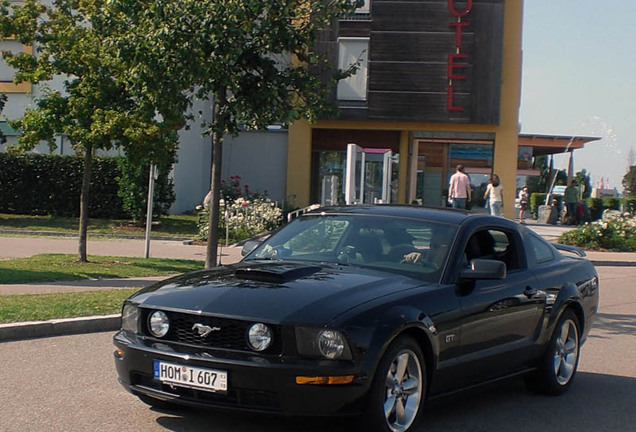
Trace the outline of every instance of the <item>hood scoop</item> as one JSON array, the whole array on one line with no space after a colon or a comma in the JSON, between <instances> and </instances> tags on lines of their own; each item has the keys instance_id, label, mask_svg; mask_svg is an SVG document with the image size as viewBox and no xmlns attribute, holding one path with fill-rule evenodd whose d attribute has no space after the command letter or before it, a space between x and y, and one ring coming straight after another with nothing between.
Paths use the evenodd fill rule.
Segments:
<instances>
[{"instance_id":1,"label":"hood scoop","mask_svg":"<svg viewBox=\"0 0 636 432\"><path fill-rule=\"evenodd\" d=\"M252 268L248 267L240 268L235 271L236 278L243 280L257 281L280 284L288 282L305 277L310 276L322 270L322 267L318 266L302 266L278 265L276 266L260 267Z\"/></svg>"}]
</instances>

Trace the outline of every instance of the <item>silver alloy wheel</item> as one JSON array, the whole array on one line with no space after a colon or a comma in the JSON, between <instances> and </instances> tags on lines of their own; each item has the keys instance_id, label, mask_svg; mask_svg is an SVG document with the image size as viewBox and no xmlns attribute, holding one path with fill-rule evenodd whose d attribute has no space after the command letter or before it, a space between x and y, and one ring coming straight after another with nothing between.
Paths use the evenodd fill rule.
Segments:
<instances>
[{"instance_id":1,"label":"silver alloy wheel","mask_svg":"<svg viewBox=\"0 0 636 432\"><path fill-rule=\"evenodd\" d=\"M391 431L398 432L407 430L416 418L419 408L422 395L422 368L419 360L416 354L412 351L408 349L403 349L397 353L390 366L386 378L385 385L384 412L387 423Z\"/></svg>"},{"instance_id":2,"label":"silver alloy wheel","mask_svg":"<svg viewBox=\"0 0 636 432\"><path fill-rule=\"evenodd\" d=\"M555 378L560 385L566 385L571 379L575 373L579 351L579 338L576 325L570 318L562 323L559 335L556 340L553 358L553 370Z\"/></svg>"}]
</instances>

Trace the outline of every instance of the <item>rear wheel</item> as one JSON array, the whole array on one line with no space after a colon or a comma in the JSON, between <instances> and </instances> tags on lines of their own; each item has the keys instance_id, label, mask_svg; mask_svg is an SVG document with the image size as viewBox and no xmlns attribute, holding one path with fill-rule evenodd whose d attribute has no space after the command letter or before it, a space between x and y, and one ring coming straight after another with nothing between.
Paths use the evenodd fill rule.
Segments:
<instances>
[{"instance_id":1,"label":"rear wheel","mask_svg":"<svg viewBox=\"0 0 636 432\"><path fill-rule=\"evenodd\" d=\"M566 310L559 320L552 337L549 346L542 359L536 373L527 377L526 382L530 389L542 393L556 395L564 393L569 387L575 378L580 352L580 333L578 317L570 310Z\"/></svg>"},{"instance_id":2,"label":"rear wheel","mask_svg":"<svg viewBox=\"0 0 636 432\"><path fill-rule=\"evenodd\" d=\"M421 349L415 340L406 336L400 336L392 343L381 360L372 384L367 404L365 419L366 426L365 430L370 430L386 432L404 432L412 430L418 416L421 412L426 392L426 371L424 359Z\"/></svg>"}]
</instances>

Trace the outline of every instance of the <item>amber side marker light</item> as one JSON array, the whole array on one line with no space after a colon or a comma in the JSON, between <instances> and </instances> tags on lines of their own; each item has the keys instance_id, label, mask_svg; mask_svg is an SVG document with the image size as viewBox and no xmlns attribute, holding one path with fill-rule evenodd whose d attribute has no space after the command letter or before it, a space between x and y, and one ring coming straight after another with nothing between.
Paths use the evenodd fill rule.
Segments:
<instances>
[{"instance_id":1,"label":"amber side marker light","mask_svg":"<svg viewBox=\"0 0 636 432\"><path fill-rule=\"evenodd\" d=\"M123 350L116 348L114 352L115 357L120 359L123 358L124 354Z\"/></svg>"},{"instance_id":2,"label":"amber side marker light","mask_svg":"<svg viewBox=\"0 0 636 432\"><path fill-rule=\"evenodd\" d=\"M354 375L349 375L345 376L296 376L296 384L325 385L333 385L350 384L354 379Z\"/></svg>"}]
</instances>

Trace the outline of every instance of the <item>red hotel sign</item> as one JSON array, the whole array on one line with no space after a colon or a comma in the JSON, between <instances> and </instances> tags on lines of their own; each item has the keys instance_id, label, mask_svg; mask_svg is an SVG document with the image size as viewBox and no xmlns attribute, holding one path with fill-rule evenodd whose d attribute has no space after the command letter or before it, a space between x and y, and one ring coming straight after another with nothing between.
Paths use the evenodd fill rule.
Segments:
<instances>
[{"instance_id":1,"label":"red hotel sign","mask_svg":"<svg viewBox=\"0 0 636 432\"><path fill-rule=\"evenodd\" d=\"M465 107L456 105L455 106L453 98L454 94L453 83L454 80L466 80L468 76L461 70L467 66L463 61L467 58L466 54L462 53L462 33L463 29L469 26L469 22L463 19L469 14L472 9L473 4L473 0L467 0L466 5L463 9L459 10L455 7L455 0L448 0L448 8L452 15L456 17L456 21L450 22L450 26L455 30L455 52L448 54L447 76L448 80L447 97L447 107L449 111L463 111Z\"/></svg>"}]
</instances>

